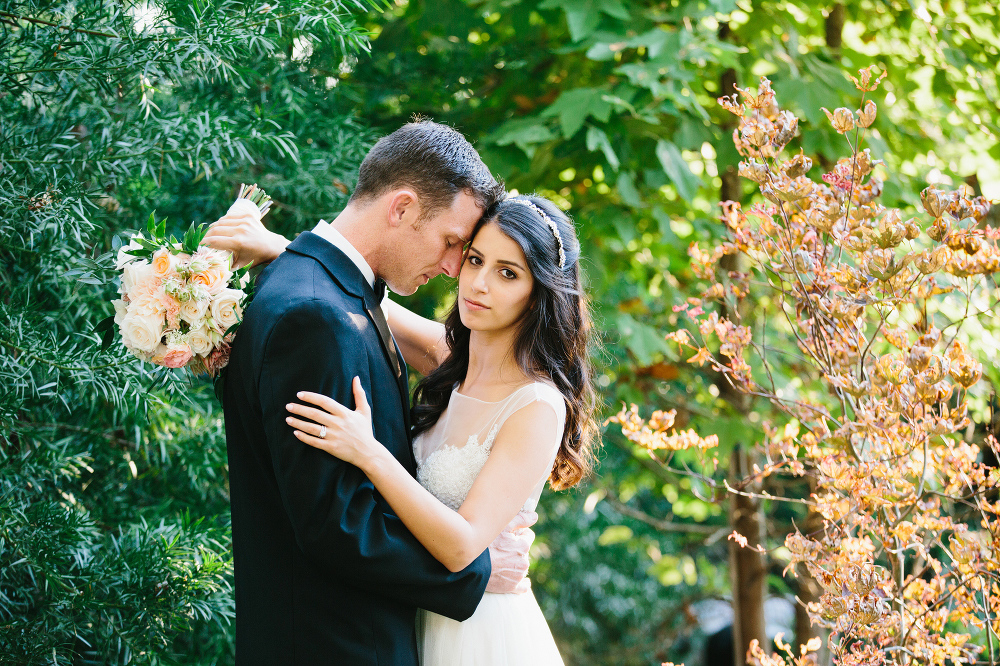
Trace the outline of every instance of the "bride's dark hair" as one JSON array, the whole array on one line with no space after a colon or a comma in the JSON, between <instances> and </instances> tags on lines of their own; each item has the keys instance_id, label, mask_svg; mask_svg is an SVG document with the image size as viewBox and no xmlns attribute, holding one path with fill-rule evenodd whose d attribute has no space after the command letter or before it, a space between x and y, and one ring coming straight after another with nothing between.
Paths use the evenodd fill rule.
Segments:
<instances>
[{"instance_id":1,"label":"bride's dark hair","mask_svg":"<svg viewBox=\"0 0 1000 666\"><path fill-rule=\"evenodd\" d=\"M520 320L512 351L521 370L529 377L551 381L564 397L567 408L563 438L549 479L554 489L571 488L590 471L593 445L597 431L594 416L596 405L588 353L592 334L587 307L581 285L579 263L580 246L572 222L558 207L543 197L522 195L499 202L476 228L473 237L486 224L496 224L500 231L521 247L534 280L531 305ZM416 386L412 415L414 437L430 428L447 407L454 386L464 380L468 369L470 332L462 323L456 302L445 321L446 339L450 352L446 360ZM542 210L557 227L562 244L563 258L555 235L540 213L525 201Z\"/></svg>"}]
</instances>

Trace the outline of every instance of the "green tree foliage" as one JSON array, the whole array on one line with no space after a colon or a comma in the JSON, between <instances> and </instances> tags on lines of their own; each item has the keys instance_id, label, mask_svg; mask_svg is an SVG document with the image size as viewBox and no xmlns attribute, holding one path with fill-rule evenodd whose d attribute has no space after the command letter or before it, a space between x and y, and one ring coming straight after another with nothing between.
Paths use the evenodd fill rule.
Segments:
<instances>
[{"instance_id":1,"label":"green tree foliage","mask_svg":"<svg viewBox=\"0 0 1000 666\"><path fill-rule=\"evenodd\" d=\"M770 407L737 394L711 370L687 363L662 337L686 322L676 310L701 293L688 258L688 244L721 235L719 199L750 199L750 190L738 184L732 118L715 100L766 75L798 117L801 147L818 158L813 176L827 170L843 146L820 109L856 104L856 90L846 74L872 64L889 71L882 88L889 93L867 144L897 178L884 184L886 206L913 206L927 178L985 184L997 196L997 19L991 2L911 4L854 0L844 3L610 0L445 1L397 3L395 10L370 17L374 49L346 82L359 94L365 118L388 130L416 112L452 124L472 138L488 164L514 189L544 193L572 211L584 242L590 293L605 340L600 380L610 413L624 400L653 408L676 407L678 425L720 435L722 463L735 442L753 444ZM664 651L669 644L697 649L698 635L684 609L695 599L729 594L727 545L717 536L726 523L724 489L687 479L684 468L697 460L678 453L667 470L650 460L648 453L609 431L599 475L587 494L548 495L544 500L535 588L570 662L628 664L691 657L682 650ZM767 533L781 533L807 517L798 507L765 503ZM783 562L774 558L769 577L771 593L797 593L779 576ZM770 490L803 497L809 488L792 482ZM430 312L431 291L412 301ZM579 608L601 608L601 620ZM623 572L629 583L609 583Z\"/></svg>"},{"instance_id":2,"label":"green tree foliage","mask_svg":"<svg viewBox=\"0 0 1000 666\"><path fill-rule=\"evenodd\" d=\"M105 254L118 246L121 234L139 227L154 208L176 233L193 221L211 221L223 213L240 182L259 182L280 204L270 217L287 233L340 208L369 135L348 113L337 83L367 40L348 12L372 7L357 3L305 0L269 6L226 1L136 3L85 0L72 2L7 1L0 8L0 421L0 663L218 663L232 660L230 625L233 609L226 459L221 410L207 382L142 365L117 342L102 350L94 325L108 315L115 288Z\"/></svg>"}]
</instances>

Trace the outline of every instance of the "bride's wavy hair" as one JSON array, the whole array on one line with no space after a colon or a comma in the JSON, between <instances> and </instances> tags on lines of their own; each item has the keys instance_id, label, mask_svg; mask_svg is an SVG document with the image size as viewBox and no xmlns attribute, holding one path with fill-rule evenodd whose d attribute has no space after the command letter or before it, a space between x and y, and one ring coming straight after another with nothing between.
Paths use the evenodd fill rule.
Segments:
<instances>
[{"instance_id":1,"label":"bride's wavy hair","mask_svg":"<svg viewBox=\"0 0 1000 666\"><path fill-rule=\"evenodd\" d=\"M486 224L496 224L501 232L522 247L534 283L530 306L520 320L512 351L521 370L533 379L552 381L564 397L567 408L563 438L549 478L550 485L557 490L574 486L590 472L598 429L594 416L597 404L589 356L593 334L586 301L582 290L579 263L580 245L572 222L564 212L542 196L520 196L499 202L478 224L472 237ZM457 302L445 320L446 338L450 353L446 360L417 385L412 413L414 437L432 427L448 405L453 387L465 379L469 363L470 330L462 324ZM525 201L537 207L557 226L562 246L540 213Z\"/></svg>"}]
</instances>

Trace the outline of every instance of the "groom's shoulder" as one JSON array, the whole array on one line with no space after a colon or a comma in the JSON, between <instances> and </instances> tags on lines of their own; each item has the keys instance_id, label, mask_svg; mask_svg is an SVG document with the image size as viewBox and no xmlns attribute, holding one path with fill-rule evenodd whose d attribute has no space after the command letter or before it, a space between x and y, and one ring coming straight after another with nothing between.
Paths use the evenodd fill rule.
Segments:
<instances>
[{"instance_id":1,"label":"groom's shoulder","mask_svg":"<svg viewBox=\"0 0 1000 666\"><path fill-rule=\"evenodd\" d=\"M260 277L254 297L246 313L248 319L262 319L273 323L287 314L308 313L326 319L339 320L360 309L357 297L348 294L334 281L320 264L312 258L292 253L284 253L272 263Z\"/></svg>"}]
</instances>

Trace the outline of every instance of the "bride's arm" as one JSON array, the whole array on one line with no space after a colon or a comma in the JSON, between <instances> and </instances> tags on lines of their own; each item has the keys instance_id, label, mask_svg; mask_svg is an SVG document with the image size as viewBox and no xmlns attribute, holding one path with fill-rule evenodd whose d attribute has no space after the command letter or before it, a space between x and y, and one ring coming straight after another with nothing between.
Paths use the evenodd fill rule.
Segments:
<instances>
[{"instance_id":1,"label":"bride's arm","mask_svg":"<svg viewBox=\"0 0 1000 666\"><path fill-rule=\"evenodd\" d=\"M438 367L447 356L449 351L445 339L445 328L442 323L422 317L387 298L383 302L383 307L389 327L400 348L406 363L425 376Z\"/></svg>"},{"instance_id":2,"label":"bride's arm","mask_svg":"<svg viewBox=\"0 0 1000 666\"><path fill-rule=\"evenodd\" d=\"M234 266L265 264L274 260L284 251L290 241L279 234L267 230L258 217L249 214L241 215L226 215L211 225L202 243L215 248L232 252ZM443 324L422 317L387 299L382 304L390 329L400 347L406 363L422 374L428 374L440 365L448 353Z\"/></svg>"},{"instance_id":3,"label":"bride's arm","mask_svg":"<svg viewBox=\"0 0 1000 666\"><path fill-rule=\"evenodd\" d=\"M450 509L419 484L406 470L372 435L370 409L359 381L355 378L354 391L358 409L353 412L330 398L312 393L300 393L299 399L323 408L317 409L300 405L288 405L289 412L312 421L289 417L288 421L299 439L361 468L411 532L431 554L451 571L460 571L481 554L522 508L540 479L549 471L554 451L552 444L558 431L557 417L553 409L543 402L536 402L517 411L507 419L497 436L488 459L464 502L457 512ZM326 438L319 439L320 426L327 426Z\"/></svg>"},{"instance_id":4,"label":"bride's arm","mask_svg":"<svg viewBox=\"0 0 1000 666\"><path fill-rule=\"evenodd\" d=\"M233 267L239 267L249 264L254 266L274 261L285 249L290 241L279 234L266 230L259 217L251 214L228 214L211 225L204 238L202 244L233 253Z\"/></svg>"}]
</instances>

